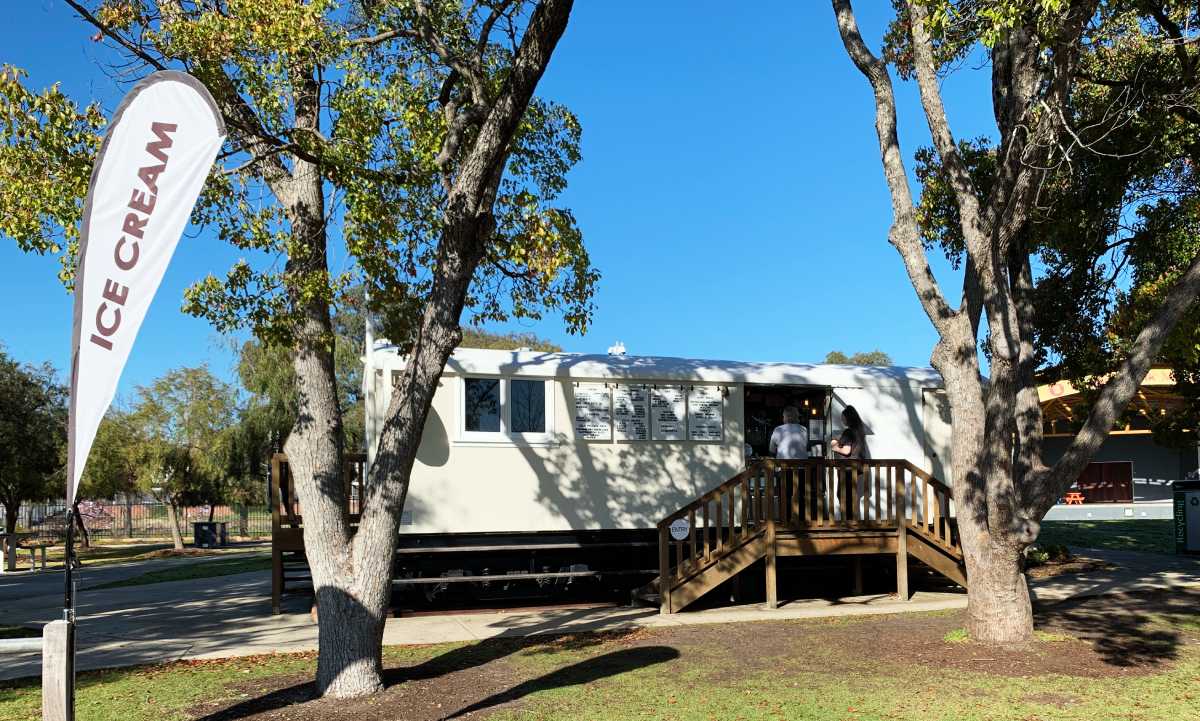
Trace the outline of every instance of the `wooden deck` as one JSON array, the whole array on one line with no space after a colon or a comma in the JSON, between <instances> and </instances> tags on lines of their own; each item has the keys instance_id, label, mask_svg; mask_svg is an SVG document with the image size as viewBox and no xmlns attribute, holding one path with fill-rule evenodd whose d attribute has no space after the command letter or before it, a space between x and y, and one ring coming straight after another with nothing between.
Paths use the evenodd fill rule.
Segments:
<instances>
[{"instance_id":1,"label":"wooden deck","mask_svg":"<svg viewBox=\"0 0 1200 721\"><path fill-rule=\"evenodd\" d=\"M765 560L767 607L778 605L777 558L781 556L832 555L895 555L898 594L908 598L908 557L913 557L964 587L967 582L954 516L951 489L905 460L834 461L812 460L762 460L668 516L658 523L660 576L649 585L657 589L662 613L677 612L758 561Z\"/></svg>"}]
</instances>

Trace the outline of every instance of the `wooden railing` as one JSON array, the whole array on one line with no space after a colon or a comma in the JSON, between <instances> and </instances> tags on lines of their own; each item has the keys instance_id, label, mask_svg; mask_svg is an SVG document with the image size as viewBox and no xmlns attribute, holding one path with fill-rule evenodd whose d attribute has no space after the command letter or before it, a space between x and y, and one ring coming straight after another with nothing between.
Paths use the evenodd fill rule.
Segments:
<instances>
[{"instance_id":1,"label":"wooden railing","mask_svg":"<svg viewBox=\"0 0 1200 721\"><path fill-rule=\"evenodd\" d=\"M947 485L932 477L926 471L906 463L912 478L914 497L925 502L914 502L911 516L906 516L907 526L933 541L943 549L961 557L956 524L954 523L953 496L951 489Z\"/></svg>"},{"instance_id":2,"label":"wooden railing","mask_svg":"<svg viewBox=\"0 0 1200 721\"><path fill-rule=\"evenodd\" d=\"M272 514L272 608L275 615L280 612L281 598L288 580L285 565L285 557L301 567L305 566L301 509L287 458L283 453L275 453L271 460L270 499ZM343 472L344 494L348 515L352 528L356 527L361 513L362 483L366 457L362 454L343 454Z\"/></svg>"},{"instance_id":3,"label":"wooden railing","mask_svg":"<svg viewBox=\"0 0 1200 721\"><path fill-rule=\"evenodd\" d=\"M271 505L274 529L278 530L282 527L299 527L302 523L300 506L289 464L285 454L275 453L271 460ZM344 496L348 512L355 520L361 511L361 483L366 462L365 454L348 454L343 454L343 472Z\"/></svg>"},{"instance_id":4,"label":"wooden railing","mask_svg":"<svg viewBox=\"0 0 1200 721\"><path fill-rule=\"evenodd\" d=\"M901 526L908 527L959 558L951 489L905 459L857 460L786 460L770 459L757 462L658 522L660 576L658 589L668 589L699 573L760 536L772 536L779 531L816 533L841 530L897 531ZM686 519L686 532L681 524L673 537L672 525Z\"/></svg>"}]
</instances>

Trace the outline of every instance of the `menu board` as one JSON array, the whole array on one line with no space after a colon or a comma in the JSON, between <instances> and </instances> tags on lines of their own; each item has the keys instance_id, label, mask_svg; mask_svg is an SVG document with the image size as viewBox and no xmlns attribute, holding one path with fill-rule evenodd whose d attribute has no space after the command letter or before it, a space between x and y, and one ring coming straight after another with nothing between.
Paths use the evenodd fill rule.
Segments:
<instances>
[{"instance_id":1,"label":"menu board","mask_svg":"<svg viewBox=\"0 0 1200 721\"><path fill-rule=\"evenodd\" d=\"M574 389L575 416L574 429L576 438L580 440L612 440L612 421L609 390L606 385L594 383L580 383Z\"/></svg>"},{"instance_id":2,"label":"menu board","mask_svg":"<svg viewBox=\"0 0 1200 721\"><path fill-rule=\"evenodd\" d=\"M684 388L677 386L663 386L652 389L651 396L651 415L653 436L654 440L687 440L687 426L685 397Z\"/></svg>"},{"instance_id":3,"label":"menu board","mask_svg":"<svg viewBox=\"0 0 1200 721\"><path fill-rule=\"evenodd\" d=\"M723 437L723 396L720 388L715 386L692 386L689 391L687 404L689 439L695 441L721 441Z\"/></svg>"},{"instance_id":4,"label":"menu board","mask_svg":"<svg viewBox=\"0 0 1200 721\"><path fill-rule=\"evenodd\" d=\"M613 389L613 413L614 427L617 440L636 441L646 441L650 439L649 418L649 388L645 385L618 384Z\"/></svg>"}]
</instances>

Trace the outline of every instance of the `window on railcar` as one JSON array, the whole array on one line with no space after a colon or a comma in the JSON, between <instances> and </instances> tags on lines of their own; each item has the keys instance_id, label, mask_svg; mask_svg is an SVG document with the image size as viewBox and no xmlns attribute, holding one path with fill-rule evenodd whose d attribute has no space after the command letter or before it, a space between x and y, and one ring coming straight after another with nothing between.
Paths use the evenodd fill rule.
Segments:
<instances>
[{"instance_id":1,"label":"window on railcar","mask_svg":"<svg viewBox=\"0 0 1200 721\"><path fill-rule=\"evenodd\" d=\"M501 429L501 395L499 379L477 378L466 378L464 382L465 391L464 398L465 403L464 412L465 430L469 432L492 432L499 433Z\"/></svg>"},{"instance_id":2,"label":"window on railcar","mask_svg":"<svg viewBox=\"0 0 1200 721\"><path fill-rule=\"evenodd\" d=\"M534 381L514 379L510 381L510 431L515 434L534 433L546 433L546 383L541 380Z\"/></svg>"}]
</instances>

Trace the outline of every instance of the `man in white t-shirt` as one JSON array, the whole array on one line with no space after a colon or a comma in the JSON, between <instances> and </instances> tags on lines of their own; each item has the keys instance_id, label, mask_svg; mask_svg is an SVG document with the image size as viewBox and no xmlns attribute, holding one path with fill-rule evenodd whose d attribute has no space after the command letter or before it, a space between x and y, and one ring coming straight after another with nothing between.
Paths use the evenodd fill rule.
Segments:
<instances>
[{"instance_id":1,"label":"man in white t-shirt","mask_svg":"<svg viewBox=\"0 0 1200 721\"><path fill-rule=\"evenodd\" d=\"M769 450L778 459L804 459L808 457L808 444L809 436L807 427L800 423L800 414L797 408L793 406L788 406L783 411L783 424L775 428L770 439Z\"/></svg>"}]
</instances>

